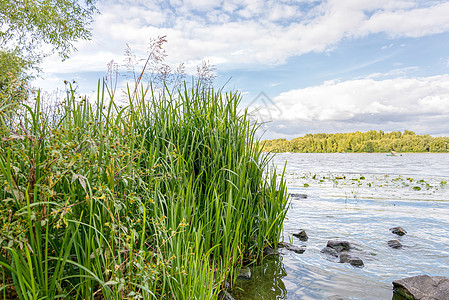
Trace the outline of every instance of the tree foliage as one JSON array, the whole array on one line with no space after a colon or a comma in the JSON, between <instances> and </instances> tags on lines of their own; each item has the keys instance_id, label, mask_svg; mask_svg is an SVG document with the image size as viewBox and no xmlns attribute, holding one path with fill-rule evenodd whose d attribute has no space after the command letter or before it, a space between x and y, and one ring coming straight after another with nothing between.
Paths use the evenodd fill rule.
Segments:
<instances>
[{"instance_id":1,"label":"tree foliage","mask_svg":"<svg viewBox=\"0 0 449 300\"><path fill-rule=\"evenodd\" d=\"M39 60L45 55L56 52L64 59L68 58L70 54L75 49L73 42L91 37L91 30L89 26L93 20L93 16L96 11L93 0L87 0L81 4L74 0L44 0L40 1L26 0L0 0L0 43L3 52L7 49L16 51L26 58L35 62ZM46 50L42 49L45 44Z\"/></svg>"},{"instance_id":2,"label":"tree foliage","mask_svg":"<svg viewBox=\"0 0 449 300\"><path fill-rule=\"evenodd\" d=\"M26 99L27 95L27 81L28 77L24 71L30 67L30 62L23 58L15 52L9 51L0 51L0 112L3 111L9 112L15 109L20 99Z\"/></svg>"},{"instance_id":3,"label":"tree foliage","mask_svg":"<svg viewBox=\"0 0 449 300\"><path fill-rule=\"evenodd\" d=\"M80 3L75 0L0 0L0 111L10 111L19 103L27 99L28 81L32 78L31 71L38 70L39 63L45 56L56 53L64 60L76 49L73 44L75 41L91 38L91 28L89 27L93 20L93 16L96 11L94 0L86 0Z\"/></svg>"},{"instance_id":4,"label":"tree foliage","mask_svg":"<svg viewBox=\"0 0 449 300\"><path fill-rule=\"evenodd\" d=\"M314 134L308 134L303 137L296 138L289 141L285 139L277 139L264 141L264 150L271 152L326 153L345 152L389 152L393 150L399 152L449 152L449 137L433 137L429 135L417 135L412 131L405 130L404 132L398 131L387 133L383 131L376 131L372 130L367 132L360 132L329 134L322 133Z\"/></svg>"}]
</instances>

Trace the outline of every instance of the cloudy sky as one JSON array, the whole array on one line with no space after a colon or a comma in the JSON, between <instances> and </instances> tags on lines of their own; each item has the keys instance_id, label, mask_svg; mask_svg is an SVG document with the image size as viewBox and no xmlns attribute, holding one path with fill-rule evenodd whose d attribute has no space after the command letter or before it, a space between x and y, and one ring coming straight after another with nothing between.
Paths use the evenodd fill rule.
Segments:
<instances>
[{"instance_id":1,"label":"cloudy sky","mask_svg":"<svg viewBox=\"0 0 449 300\"><path fill-rule=\"evenodd\" d=\"M63 87L62 80L76 79L84 92L95 90L97 79L105 75L108 61L123 63L126 44L143 56L151 38L167 35L167 63L174 64L184 62L188 73L194 74L195 66L205 59L216 65L218 77L215 84L219 87L225 84L227 89L238 90L243 94L242 106L250 107L254 116L263 121L264 138L291 138L310 133L324 132L328 133L375 130L393 131L400 130L412 130L419 134L444 135L449 136L449 2L437 0L331 0L324 1L306 0L275 1L241 0L172 0L168 1L152 0L99 0L97 6L101 14L97 15L93 27L93 40L75 44L79 51L63 64L54 57L44 62L42 78L35 83L48 90Z\"/></svg>"}]
</instances>

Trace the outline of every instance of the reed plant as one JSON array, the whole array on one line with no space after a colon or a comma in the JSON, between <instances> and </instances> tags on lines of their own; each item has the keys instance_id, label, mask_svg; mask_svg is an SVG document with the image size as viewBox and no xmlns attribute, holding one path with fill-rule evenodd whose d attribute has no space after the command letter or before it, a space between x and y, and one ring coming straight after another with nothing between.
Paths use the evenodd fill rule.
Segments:
<instances>
[{"instance_id":1,"label":"reed plant","mask_svg":"<svg viewBox=\"0 0 449 300\"><path fill-rule=\"evenodd\" d=\"M71 89L54 117L43 113L39 94L33 105L24 105L24 114L12 120L8 114L0 113L0 152L0 271L0 299L205 299L216 298L227 282L232 284L240 265L260 261L265 246L275 247L280 236L287 208L287 196L284 178L269 167L269 158L263 155L255 137L256 125L251 125L245 111L239 111L240 94L224 92L198 84L190 87L186 85L173 94L168 88L162 93L151 90L131 91L125 108L118 106L113 94L100 82L95 103L77 97Z\"/></svg>"}]
</instances>

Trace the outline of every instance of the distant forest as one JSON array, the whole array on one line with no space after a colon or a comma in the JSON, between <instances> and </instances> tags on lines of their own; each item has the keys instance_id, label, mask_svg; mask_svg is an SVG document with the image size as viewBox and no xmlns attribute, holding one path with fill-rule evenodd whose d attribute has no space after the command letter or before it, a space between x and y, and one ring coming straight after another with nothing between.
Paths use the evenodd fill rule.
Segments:
<instances>
[{"instance_id":1,"label":"distant forest","mask_svg":"<svg viewBox=\"0 0 449 300\"><path fill-rule=\"evenodd\" d=\"M429 135L417 135L412 131L405 130L404 132L398 131L388 133L381 131L376 131L372 130L367 132L360 132L329 134L322 133L314 134L310 134L290 140L282 139L266 140L261 142L264 151L271 152L287 152L310 153L325 153L348 152L389 152L393 150L397 152L449 152L449 137L433 137Z\"/></svg>"}]
</instances>

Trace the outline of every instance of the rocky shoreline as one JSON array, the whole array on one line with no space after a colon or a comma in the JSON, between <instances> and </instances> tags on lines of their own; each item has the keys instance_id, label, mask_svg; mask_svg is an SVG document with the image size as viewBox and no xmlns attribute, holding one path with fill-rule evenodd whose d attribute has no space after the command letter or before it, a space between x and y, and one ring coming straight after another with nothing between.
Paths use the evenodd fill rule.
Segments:
<instances>
[{"instance_id":1,"label":"rocky shoreline","mask_svg":"<svg viewBox=\"0 0 449 300\"><path fill-rule=\"evenodd\" d=\"M392 300L411 300L415 299L430 300L449 300L449 278L442 276L429 276L424 274L422 275L399 279L392 281ZM355 247L348 241L335 239L336 240L329 240L320 252L323 258L338 263L347 263L352 266L358 268L363 268L365 265L363 256L370 255L362 250ZM306 245L298 246L292 243L282 241L277 244L276 249L268 246L264 250L264 256L277 255L285 255L289 252L293 252L298 254L302 254L308 249ZM397 236L397 239L391 239L386 242L386 246L399 251L405 247L398 239L408 232L399 226L389 229L390 233ZM251 280L251 271L250 267L243 267L238 276L238 280ZM297 233L292 233L292 236L304 243L308 241L309 237L304 229L299 229ZM230 300L234 299L228 291L221 292L220 299L225 299ZM301 197L306 198L306 194Z\"/></svg>"}]
</instances>

